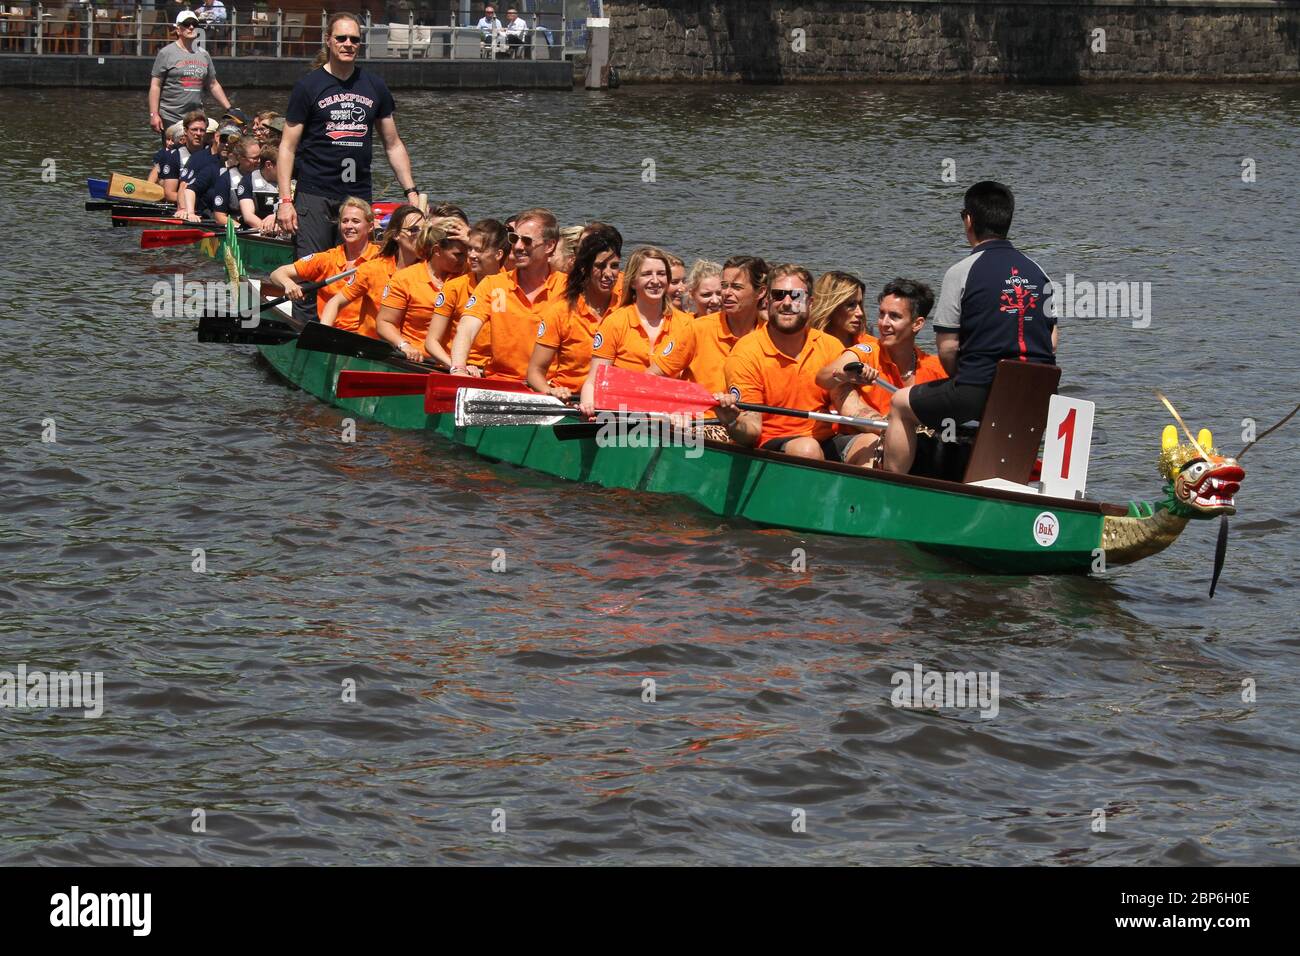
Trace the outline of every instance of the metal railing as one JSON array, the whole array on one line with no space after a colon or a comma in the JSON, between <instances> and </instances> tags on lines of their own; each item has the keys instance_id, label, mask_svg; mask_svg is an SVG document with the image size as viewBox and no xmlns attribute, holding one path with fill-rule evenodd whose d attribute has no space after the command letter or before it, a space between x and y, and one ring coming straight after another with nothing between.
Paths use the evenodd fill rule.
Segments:
<instances>
[{"instance_id":1,"label":"metal railing","mask_svg":"<svg viewBox=\"0 0 1300 956\"><path fill-rule=\"evenodd\" d=\"M153 56L174 38L172 13L165 9L80 6L13 6L0 4L0 54L65 54L95 56ZM405 22L374 22L368 12L364 17L362 59L514 59L559 60L585 45L585 28L580 39L563 25L558 30L536 25L517 43L502 35L486 37L474 26L426 26L417 22L412 12ZM323 9L318 16L258 8L243 10L227 6L225 23L201 23L194 43L214 56L310 59L319 51L329 15Z\"/></svg>"}]
</instances>

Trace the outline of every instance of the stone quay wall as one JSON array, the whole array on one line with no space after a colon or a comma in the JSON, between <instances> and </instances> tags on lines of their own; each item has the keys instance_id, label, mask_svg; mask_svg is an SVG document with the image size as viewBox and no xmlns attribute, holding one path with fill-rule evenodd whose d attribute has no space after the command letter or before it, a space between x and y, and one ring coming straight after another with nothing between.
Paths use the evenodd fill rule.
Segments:
<instances>
[{"instance_id":1,"label":"stone quay wall","mask_svg":"<svg viewBox=\"0 0 1300 956\"><path fill-rule=\"evenodd\" d=\"M610 20L610 60L621 82L665 82L1008 81L1069 83L1124 80L1289 81L1300 79L1300 0L1236 0L1232 2L1177 3L1160 0L957 0L606 0L605 11Z\"/></svg>"}]
</instances>

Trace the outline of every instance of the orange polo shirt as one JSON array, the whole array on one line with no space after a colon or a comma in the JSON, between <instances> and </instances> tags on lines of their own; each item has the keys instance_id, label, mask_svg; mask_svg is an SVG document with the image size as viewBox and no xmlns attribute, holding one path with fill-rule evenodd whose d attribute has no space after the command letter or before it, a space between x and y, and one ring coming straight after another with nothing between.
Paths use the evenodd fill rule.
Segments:
<instances>
[{"instance_id":1,"label":"orange polo shirt","mask_svg":"<svg viewBox=\"0 0 1300 956\"><path fill-rule=\"evenodd\" d=\"M601 322L593 340L592 356L608 359L617 367L643 372L649 369L651 358L651 345L633 303L609 312ZM662 323L659 336L655 344L656 349L668 341L681 337L687 324L692 321L692 316L671 308Z\"/></svg>"},{"instance_id":2,"label":"orange polo shirt","mask_svg":"<svg viewBox=\"0 0 1300 956\"><path fill-rule=\"evenodd\" d=\"M698 383L712 394L726 390L724 364L740 337L733 334L722 311L695 317L682 326L683 332L678 339L661 339L653 357L654 364L666 375L673 378L682 377L684 371L688 373L685 377ZM760 317L754 329L762 328L766 324Z\"/></svg>"},{"instance_id":3,"label":"orange polo shirt","mask_svg":"<svg viewBox=\"0 0 1300 956\"><path fill-rule=\"evenodd\" d=\"M344 247L340 245L321 252L308 254L295 261L294 266L299 278L306 282L315 282L344 271L348 268ZM342 291L355 280L360 271L323 287L317 291L317 310L319 314L334 295ZM359 323L362 305L354 303L341 310L336 327L344 328L344 323ZM370 241L354 263L358 266L378 257L380 246Z\"/></svg>"},{"instance_id":4,"label":"orange polo shirt","mask_svg":"<svg viewBox=\"0 0 1300 956\"><path fill-rule=\"evenodd\" d=\"M909 385L945 379L948 375L938 357L915 348L915 368L912 376L906 379L885 349L874 338L844 350L841 354L851 354L857 361L880 370L880 378L900 389ZM859 386L857 391L864 401L882 415L889 415L892 393L875 385L865 387Z\"/></svg>"},{"instance_id":5,"label":"orange polo shirt","mask_svg":"<svg viewBox=\"0 0 1300 956\"><path fill-rule=\"evenodd\" d=\"M377 339L375 323L383 293L397 267L395 257L379 257L363 264L354 276L350 277L341 292L350 305L342 309L336 319L335 327ZM359 313L352 309L351 304L359 302Z\"/></svg>"},{"instance_id":6,"label":"orange polo shirt","mask_svg":"<svg viewBox=\"0 0 1300 956\"><path fill-rule=\"evenodd\" d=\"M587 303L584 296L580 295L572 309L564 298L542 310L537 330L536 343L555 349L556 353L549 371L548 380L552 385L576 391L583 385L589 372L593 339L603 319Z\"/></svg>"},{"instance_id":7,"label":"orange polo shirt","mask_svg":"<svg viewBox=\"0 0 1300 956\"><path fill-rule=\"evenodd\" d=\"M779 350L771 339L767 325L739 339L725 363L726 384L744 402L821 412L830 411L830 394L815 383L817 373L840 356L844 350L843 344L833 336L812 328L807 328L807 337L798 356L792 357ZM762 445L773 439L809 435L819 442L833 434L833 424L804 419L764 414L758 445Z\"/></svg>"},{"instance_id":8,"label":"orange polo shirt","mask_svg":"<svg viewBox=\"0 0 1300 956\"><path fill-rule=\"evenodd\" d=\"M463 311L463 316L472 316L489 325L490 357L484 371L490 376L500 376L518 380L525 379L535 339L540 314L550 303L563 299L568 274L553 271L549 274L531 302L517 284L515 269L486 277L475 287Z\"/></svg>"},{"instance_id":9,"label":"orange polo shirt","mask_svg":"<svg viewBox=\"0 0 1300 956\"><path fill-rule=\"evenodd\" d=\"M430 276L427 263L420 262L396 271L391 278L382 298L382 306L400 310L403 314L400 330L403 339L420 350L422 355L426 355L424 344L437 300L443 290L445 283L440 283Z\"/></svg>"},{"instance_id":10,"label":"orange polo shirt","mask_svg":"<svg viewBox=\"0 0 1300 956\"><path fill-rule=\"evenodd\" d=\"M444 348L449 349L461 317L478 281L471 272L448 281L443 288L442 295L435 302L435 314L449 318L447 329L443 341ZM490 324L485 322L476 336L466 363L481 368L486 365L490 357Z\"/></svg>"}]
</instances>

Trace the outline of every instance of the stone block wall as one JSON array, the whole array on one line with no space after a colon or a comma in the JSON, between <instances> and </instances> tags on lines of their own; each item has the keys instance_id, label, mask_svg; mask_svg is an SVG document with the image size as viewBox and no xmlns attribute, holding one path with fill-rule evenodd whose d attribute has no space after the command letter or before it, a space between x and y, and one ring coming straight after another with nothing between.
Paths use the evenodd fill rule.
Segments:
<instances>
[{"instance_id":1,"label":"stone block wall","mask_svg":"<svg viewBox=\"0 0 1300 956\"><path fill-rule=\"evenodd\" d=\"M605 9L611 21L611 61L624 82L725 81L777 82L1005 80L1063 82L1147 79L1211 80L1300 79L1300 0L1225 0L1221 2L1181 3L1158 0L957 0L606 0Z\"/></svg>"}]
</instances>

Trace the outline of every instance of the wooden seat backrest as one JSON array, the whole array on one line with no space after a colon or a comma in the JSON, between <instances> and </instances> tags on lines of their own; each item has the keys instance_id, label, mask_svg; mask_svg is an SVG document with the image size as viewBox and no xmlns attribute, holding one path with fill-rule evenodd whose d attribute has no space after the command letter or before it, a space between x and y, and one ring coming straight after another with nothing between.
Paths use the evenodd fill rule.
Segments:
<instances>
[{"instance_id":1,"label":"wooden seat backrest","mask_svg":"<svg viewBox=\"0 0 1300 956\"><path fill-rule=\"evenodd\" d=\"M1001 478L1021 484L1029 482L1046 425L1049 402L1059 383L1061 372L1060 367L1005 359L999 361L963 480L967 483L992 478Z\"/></svg>"}]
</instances>

